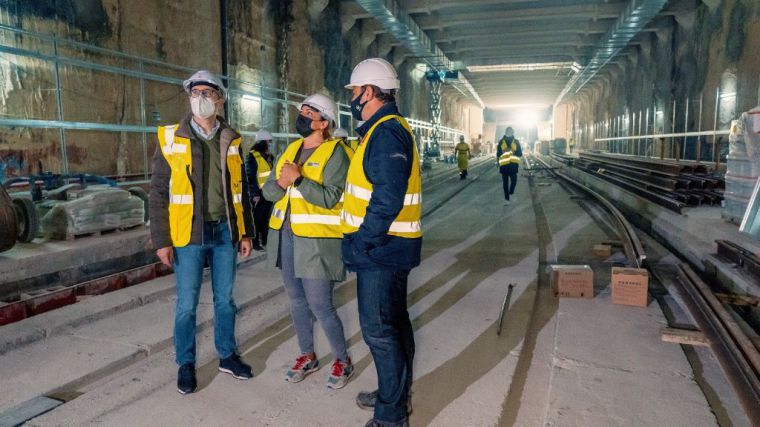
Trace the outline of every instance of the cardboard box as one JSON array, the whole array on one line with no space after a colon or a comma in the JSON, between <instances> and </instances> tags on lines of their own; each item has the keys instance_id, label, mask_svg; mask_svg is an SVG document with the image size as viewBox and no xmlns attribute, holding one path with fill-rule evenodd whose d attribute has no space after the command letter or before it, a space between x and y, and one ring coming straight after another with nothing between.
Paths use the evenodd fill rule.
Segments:
<instances>
[{"instance_id":1,"label":"cardboard box","mask_svg":"<svg viewBox=\"0 0 760 427\"><path fill-rule=\"evenodd\" d=\"M556 265L551 267L551 280L552 288L555 294L560 297L590 298L594 298L593 279L593 271L589 265Z\"/></svg>"},{"instance_id":2,"label":"cardboard box","mask_svg":"<svg viewBox=\"0 0 760 427\"><path fill-rule=\"evenodd\" d=\"M592 251L594 256L601 258L606 258L610 257L612 252L612 248L610 245L602 244L596 244L595 246L594 244Z\"/></svg>"},{"instance_id":3,"label":"cardboard box","mask_svg":"<svg viewBox=\"0 0 760 427\"><path fill-rule=\"evenodd\" d=\"M648 283L649 277L647 269L630 268L612 267L611 290L612 302L616 304L638 306L646 307L648 303Z\"/></svg>"}]
</instances>

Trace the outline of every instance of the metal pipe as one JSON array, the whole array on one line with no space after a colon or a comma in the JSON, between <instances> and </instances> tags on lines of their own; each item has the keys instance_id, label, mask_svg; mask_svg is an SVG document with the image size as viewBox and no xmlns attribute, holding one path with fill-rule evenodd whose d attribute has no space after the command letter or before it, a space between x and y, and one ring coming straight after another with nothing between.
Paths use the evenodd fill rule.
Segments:
<instances>
[{"instance_id":1,"label":"metal pipe","mask_svg":"<svg viewBox=\"0 0 760 427\"><path fill-rule=\"evenodd\" d=\"M720 86L716 90L716 95L714 113L714 119L713 130L714 128L712 143L713 147L712 152L712 158L711 160L715 162L715 166L717 170L719 163L719 157L717 160L715 154L716 148L716 141L717 133L714 131L717 130L719 105L720 105Z\"/></svg>"},{"instance_id":2,"label":"metal pipe","mask_svg":"<svg viewBox=\"0 0 760 427\"><path fill-rule=\"evenodd\" d=\"M57 115L58 121L63 121L64 119L62 97L62 92L60 76L60 69L59 64L56 60L54 67L55 73L56 95ZM61 174L69 174L69 168L67 154L67 146L65 129L59 127L59 141L61 153ZM57 38L53 35L53 50L56 57L58 54L58 47Z\"/></svg>"},{"instance_id":3,"label":"metal pipe","mask_svg":"<svg viewBox=\"0 0 760 427\"><path fill-rule=\"evenodd\" d=\"M602 138L598 138L597 141L609 141L613 140L636 139L657 138L659 137L664 138L681 137L690 136L719 135L728 135L730 132L730 130L713 130L711 131L692 132L680 133L656 134L643 135L639 136Z\"/></svg>"},{"instance_id":4,"label":"metal pipe","mask_svg":"<svg viewBox=\"0 0 760 427\"><path fill-rule=\"evenodd\" d=\"M673 103L672 119L671 128L672 128L671 133L675 133L675 127L676 111L677 103L676 105L676 100L674 98ZM673 148L674 142L673 138L669 138L671 150L669 150L671 153Z\"/></svg>"},{"instance_id":5,"label":"metal pipe","mask_svg":"<svg viewBox=\"0 0 760 427\"><path fill-rule=\"evenodd\" d=\"M685 116L684 129L684 133L688 132L688 128L689 110L690 101L689 97L687 97L685 107ZM684 139L683 143L683 147L682 158L686 160L686 139Z\"/></svg>"},{"instance_id":6,"label":"metal pipe","mask_svg":"<svg viewBox=\"0 0 760 427\"><path fill-rule=\"evenodd\" d=\"M141 123L142 127L147 127L145 94L144 79L140 78L140 101ZM146 181L149 177L149 158L147 142L147 136L145 132L142 132L143 161L144 165L144 178ZM143 64L144 63L140 62L140 71L143 72Z\"/></svg>"}]
</instances>

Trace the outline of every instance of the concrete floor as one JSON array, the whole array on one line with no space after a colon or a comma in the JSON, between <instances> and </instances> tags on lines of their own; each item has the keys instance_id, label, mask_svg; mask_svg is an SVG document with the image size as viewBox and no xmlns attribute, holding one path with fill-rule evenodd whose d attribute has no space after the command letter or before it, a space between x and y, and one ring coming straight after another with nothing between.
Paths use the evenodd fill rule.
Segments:
<instances>
[{"instance_id":1,"label":"concrete floor","mask_svg":"<svg viewBox=\"0 0 760 427\"><path fill-rule=\"evenodd\" d=\"M409 303L417 344L412 425L459 426L664 426L749 425L709 352L660 341L660 329L669 323L656 301L643 308L611 305L608 287L609 269L616 259L600 260L591 257L592 244L615 238L593 205L582 197L573 197L552 179L536 178L532 189L521 176L516 203L503 207L499 175L491 169L425 219L424 262L410 276ZM279 275L259 263L240 269L237 301L251 301L238 319L239 343L244 359L253 365L256 378L240 382L217 372L210 330L199 333L199 392L185 397L175 391L176 369L170 344L173 297L165 297L120 314L73 330L68 334L0 355L0 389L23 389L23 393L3 393L0 411L58 387L56 397L72 400L28 423L34 426L71 425L166 425L359 426L372 416L354 405L356 392L375 388L376 380L371 357L361 338L356 311L355 282L350 279L336 290L336 298L357 372L346 388L334 391L325 388L327 368L296 384L285 383L283 374L298 352L283 293L270 293L279 288ZM595 299L556 299L544 280L546 264L588 263L595 269ZM509 282L516 284L501 337L495 334L500 306ZM317 352L326 366L330 362L329 346L316 326ZM667 262L669 256L652 241L646 244L657 262ZM210 324L210 301L207 293L201 306L201 321ZM97 368L113 372L86 380L87 372ZM116 356L127 349L137 355L126 362ZM425 202L444 197L432 189ZM47 385L34 383L42 372ZM56 382L49 377L66 377Z\"/></svg>"}]
</instances>

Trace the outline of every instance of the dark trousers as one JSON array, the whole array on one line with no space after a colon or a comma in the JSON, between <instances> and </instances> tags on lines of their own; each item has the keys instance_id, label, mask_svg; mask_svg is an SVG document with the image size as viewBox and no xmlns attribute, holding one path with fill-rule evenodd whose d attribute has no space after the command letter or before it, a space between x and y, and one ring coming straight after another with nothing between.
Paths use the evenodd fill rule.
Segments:
<instances>
[{"instance_id":1,"label":"dark trousers","mask_svg":"<svg viewBox=\"0 0 760 427\"><path fill-rule=\"evenodd\" d=\"M501 172L503 186L504 196L506 200L510 200L510 195L513 194L516 186L518 173L517 169L511 169Z\"/></svg>"},{"instance_id":2,"label":"dark trousers","mask_svg":"<svg viewBox=\"0 0 760 427\"><path fill-rule=\"evenodd\" d=\"M265 200L262 197L259 201L253 208L253 216L255 232L255 237L254 242L259 242L261 246L266 246L268 233L268 225L273 205L273 203Z\"/></svg>"},{"instance_id":3,"label":"dark trousers","mask_svg":"<svg viewBox=\"0 0 760 427\"><path fill-rule=\"evenodd\" d=\"M409 270L370 270L357 272L357 295L360 323L363 337L373 356L378 378L378 395L374 411L374 419L388 423L398 423L407 420L406 408L413 377L412 369L415 347L412 327L407 309L407 283Z\"/></svg>"}]
</instances>

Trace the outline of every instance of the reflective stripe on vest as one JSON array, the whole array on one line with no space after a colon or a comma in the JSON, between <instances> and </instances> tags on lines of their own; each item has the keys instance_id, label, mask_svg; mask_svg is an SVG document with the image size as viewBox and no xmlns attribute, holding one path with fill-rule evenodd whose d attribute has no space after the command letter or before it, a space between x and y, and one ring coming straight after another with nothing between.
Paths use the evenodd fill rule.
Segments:
<instances>
[{"instance_id":1,"label":"reflective stripe on vest","mask_svg":"<svg viewBox=\"0 0 760 427\"><path fill-rule=\"evenodd\" d=\"M319 238L342 238L342 232L340 226L340 214L342 206L342 198L336 205L329 209L318 206L308 202L297 188L289 185L284 196L276 202L273 208L269 223L270 228L277 230L282 228L288 208L290 208L290 221L293 234L300 237ZM324 142L318 146L301 167L302 177L323 185L323 175L325 167L337 148L343 149L348 157L351 153L336 138ZM302 138L291 143L280 157L274 169L278 179L285 161L295 162L303 142Z\"/></svg>"},{"instance_id":2,"label":"reflective stripe on vest","mask_svg":"<svg viewBox=\"0 0 760 427\"><path fill-rule=\"evenodd\" d=\"M257 165L257 181L259 188L262 188L267 179L271 172L271 167L264 157L258 152L253 149L251 152L255 161Z\"/></svg>"},{"instance_id":3,"label":"reflective stripe on vest","mask_svg":"<svg viewBox=\"0 0 760 427\"><path fill-rule=\"evenodd\" d=\"M194 197L191 179L192 169L192 160L191 139L174 135L179 125L159 127L158 132L159 144L161 151L171 170L169 194L169 226L172 245L176 247L183 247L189 243L192 232L192 225L194 206ZM240 137L232 141L227 151L226 164L230 179L229 183L233 206L237 220L238 240L245 234L242 199L242 160L239 155Z\"/></svg>"},{"instance_id":4,"label":"reflective stripe on vest","mask_svg":"<svg viewBox=\"0 0 760 427\"><path fill-rule=\"evenodd\" d=\"M507 147L507 142L503 139L500 144L501 145L502 153L498 160L500 166L506 165L512 163L519 164L521 161L521 157L513 153L517 152L517 145L515 141L511 142L510 147Z\"/></svg>"},{"instance_id":5,"label":"reflective stripe on vest","mask_svg":"<svg viewBox=\"0 0 760 427\"><path fill-rule=\"evenodd\" d=\"M363 222L372 195L373 187L364 173L363 162L367 145L371 142L371 136L377 126L386 121L396 119L414 140L413 132L404 118L398 115L388 115L378 120L369 130L358 147L349 167L345 193L345 199L341 216L341 226L344 233L352 233L357 231ZM419 159L416 142L413 146L413 155L411 172L407 182L407 187L403 207L390 226L387 234L407 238L417 238L422 236L421 217L422 198L421 193L421 179Z\"/></svg>"}]
</instances>

